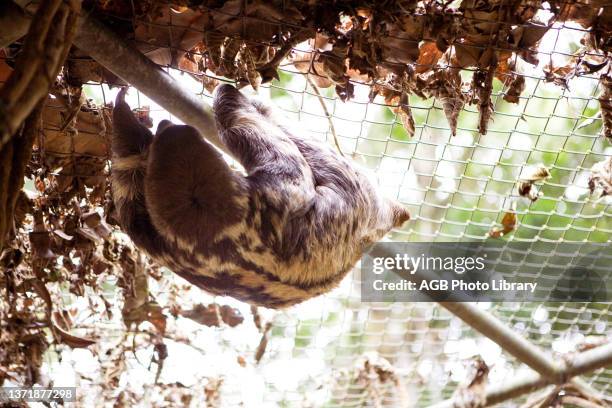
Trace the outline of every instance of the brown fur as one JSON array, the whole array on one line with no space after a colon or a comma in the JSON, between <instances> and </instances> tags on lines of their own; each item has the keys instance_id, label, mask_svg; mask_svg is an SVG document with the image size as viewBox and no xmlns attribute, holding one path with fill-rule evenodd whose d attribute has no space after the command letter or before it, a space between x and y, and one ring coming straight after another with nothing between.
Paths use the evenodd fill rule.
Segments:
<instances>
[{"instance_id":1,"label":"brown fur","mask_svg":"<svg viewBox=\"0 0 612 408\"><path fill-rule=\"evenodd\" d=\"M147 251L152 257L192 283L215 294L228 295L247 302L275 308L288 306L333 289L356 262L365 248L409 218L408 212L396 202L382 198L364 174L328 147L292 134L272 114L269 108L248 99L230 85L222 85L215 92L214 108L221 139L246 170L247 176L231 169L221 155L191 127L172 125L168 120L161 123L155 136L137 122L124 99L124 90L118 97L114 112L113 167L113 192L121 224L137 245Z\"/></svg>"}]
</instances>

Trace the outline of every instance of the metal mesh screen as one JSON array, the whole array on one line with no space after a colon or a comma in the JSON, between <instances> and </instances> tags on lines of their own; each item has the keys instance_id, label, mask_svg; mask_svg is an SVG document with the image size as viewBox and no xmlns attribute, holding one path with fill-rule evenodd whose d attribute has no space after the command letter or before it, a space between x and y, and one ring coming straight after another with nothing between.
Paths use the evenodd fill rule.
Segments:
<instances>
[{"instance_id":1,"label":"metal mesh screen","mask_svg":"<svg viewBox=\"0 0 612 408\"><path fill-rule=\"evenodd\" d=\"M601 119L598 115L597 79L579 78L569 87L578 91L563 90L536 77L531 78L518 106L501 101L502 83L495 83L495 115L487 135L477 135L477 113L468 107L460 115L457 136L452 137L438 101L410 98L417 129L414 138L409 138L393 110L381 101L368 102L368 86L357 84L355 99L344 103L324 89L320 98L303 75L286 66L279 78L256 96L278 107L299 130L334 144L329 125L333 124L342 152L373 172L384 190L410 208L413 219L390 235L391 240L425 241L486 240L492 226L498 224L511 202L516 202L520 223L515 233L505 239L608 242L610 237L610 200L591 197L587 184L590 167L612 153L601 135ZM267 406L369 406L376 400L383 406L426 406L452 396L455 389L469 376L470 360L480 354L491 367L490 382L499 384L525 374L526 368L494 343L436 304L364 304L359 301L359 273L349 276L335 293L271 316L273 324L265 355L247 381L224 365L217 372L223 376L222 401L230 407L245 401L245 389L253 388ZM582 303L505 303L480 305L549 353L559 355L607 342L610 336L610 304ZM526 166L543 164L550 169L552 177L541 185L542 196L534 203L517 195L516 188L520 173ZM246 356L254 355L259 336L252 326L211 334L209 328L199 330L202 336L243 348ZM362 373L365 359L373 362L384 358L397 379L381 381L377 372ZM585 378L599 391L609 395L612 371L600 369ZM171 116L134 91L132 105L149 106L155 122ZM192 78L173 71L175 78L194 90L199 86ZM218 358L202 350L202 365ZM92 84L91 95L102 97L101 87ZM236 304L231 299L216 299L222 303ZM201 91L202 98L211 99L207 91ZM320 105L325 102L330 119ZM107 102L113 91L104 92ZM248 317L248 308L238 305Z\"/></svg>"},{"instance_id":2,"label":"metal mesh screen","mask_svg":"<svg viewBox=\"0 0 612 408\"><path fill-rule=\"evenodd\" d=\"M343 153L373 172L385 193L398 199L410 210L413 219L387 237L396 241L435 241L486 240L492 227L499 225L507 209L516 208L518 228L502 239L528 241L610 242L612 223L610 199L591 196L587 184L592 166L612 155L612 148L602 135L602 118L598 101L599 79L594 75L579 76L568 81L565 87L549 82L544 70L547 63L567 61L576 49L585 30L576 25L557 23L544 37L539 52L540 65L526 72L526 88L515 105L503 100L505 85L495 79L492 97L494 113L486 136L478 133L478 111L469 104L460 112L456 137L452 135L439 100L410 96L409 102L415 121L415 136L409 137L395 111L380 97L370 101L370 85L356 82L354 98L343 103L331 89L317 89L289 63L283 64L279 79L259 89L258 97L278 107L298 131L340 146ZM251 308L228 298L214 298L194 288L178 303L186 305L213 301L238 308L247 319L238 327L208 328L181 317L168 319L175 335L168 343L168 356L161 375L161 382L174 389L192 388L192 406L318 406L341 407L382 406L427 406L451 397L460 384L470 378L469 364L479 354L490 368L489 383L498 385L526 374L527 367L436 303L365 304L359 301L359 273L357 269L332 293L281 312L260 310L257 315L272 325L262 336ZM114 399L127 390L137 396L141 405L173 406L164 393L153 387L156 377L155 367L150 364L154 346L136 340L127 361L127 374L111 389L95 378L112 370L114 341L124 336L116 282L109 281L104 296L115 315L82 316L78 327L92 329L108 338L99 343L100 357L86 350L52 349L45 357L44 371L51 379L74 378L75 385L92 391L81 400L84 406ZM490 303L478 305L556 358L611 341L610 303L549 303ZM533 202L518 195L517 184L521 174L532 165L547 167L552 176L538 186L541 196ZM161 280L152 282L151 292L164 308L184 282L167 272ZM149 106L154 125L171 116L134 89L127 100L133 108ZM612 369L607 368L583 377L602 394L611 395ZM117 92L104 84L87 84L85 94L99 104L108 104ZM170 70L175 79L207 101L212 97L190 73ZM68 305L86 301L67 293L64 302ZM473 71L461 71L463 81L470 82ZM525 396L503 403L507 406L517 406ZM102 301L94 294L90 294L94 303Z\"/></svg>"}]
</instances>

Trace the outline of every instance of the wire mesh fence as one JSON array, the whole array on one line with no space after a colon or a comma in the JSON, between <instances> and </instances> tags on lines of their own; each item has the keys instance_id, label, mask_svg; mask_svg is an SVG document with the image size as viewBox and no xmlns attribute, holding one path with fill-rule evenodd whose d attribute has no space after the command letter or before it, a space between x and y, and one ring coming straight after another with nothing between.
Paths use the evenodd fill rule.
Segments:
<instances>
[{"instance_id":1,"label":"wire mesh fence","mask_svg":"<svg viewBox=\"0 0 612 408\"><path fill-rule=\"evenodd\" d=\"M533 92L519 111L500 101L487 136L477 134L477 112L466 110L460 116L457 136L452 138L441 109L434 100L417 100L413 102L417 132L409 139L395 113L385 103L371 103L366 99L343 102L326 92L321 98L311 88L303 74L284 69L280 80L259 91L259 98L268 99L309 136L335 143L329 127L332 121L342 151L373 172L386 192L410 207L413 218L405 228L393 232L390 240L439 241L486 239L491 228L499 222L512 201L517 201L520 225L510 240L609 241L609 201L591 197L587 184L590 166L611 154L601 136L595 106L588 117L585 112L595 100L596 81L591 79L590 98L568 96L538 79L533 79ZM349 406L362 406L377 398L383 406L426 406L451 396L470 371L471 357L480 354L491 367L490 382L502 383L525 373L525 366L436 304L416 304L364 305L359 302L359 275L348 277L342 288L325 299L314 301L274 317L268 348L271 357L262 361L261 376L266 389L264 400L267 404ZM610 304L562 303L535 304L510 302L482 306L550 354L574 352L608 341ZM546 165L553 176L541 186L542 196L534 203L517 195L516 188L523 167ZM379 375L370 373L367 381L355 374L355 358L384 357L397 379L375 384ZM224 380L224 403L237 405L244 395L241 383L230 377ZM609 394L611 371L602 369L586 377L601 393ZM140 107L148 105L154 122L172 117L141 95L134 95ZM175 72L176 79L195 89L196 82ZM289 381L285 377L297 367L301 375ZM94 84L90 95L101 95L101 89ZM537 124L531 128L520 124L534 120ZM582 123L591 121L582 127L592 131L575 131ZM320 99L327 105L328 118L321 106ZM203 91L202 97L209 100L210 94ZM570 107L578 103L578 113Z\"/></svg>"},{"instance_id":2,"label":"wire mesh fence","mask_svg":"<svg viewBox=\"0 0 612 408\"><path fill-rule=\"evenodd\" d=\"M278 78L260 86L256 96L249 86L244 91L277 107L301 133L330 143L372 173L382 190L410 209L412 219L387 237L396 241L498 240L609 243L612 226L610 197L593 195L588 184L592 166L612 156L599 101L602 89L599 73L570 75L557 69L578 63L576 59L607 57L582 48L581 39L591 31L574 22L551 21L536 50L525 47L540 62L529 66L515 54L512 62L526 83L516 103L507 102L513 71L492 81L492 118L484 135L479 130L482 112L478 106L467 104L458 112L455 135L447 117L444 98L408 95L414 130L407 129L398 101L372 95L375 83L356 76L350 79L351 97L346 101L335 87L319 88L312 77L328 77L314 70L317 51L302 43L293 45L293 51L311 64L306 72L291 61L281 63ZM473 375L469 372L475 356L480 356L489 368L488 383L499 385L526 374L527 368L495 343L470 328L458 318L436 303L361 304L359 290L358 267L332 293L281 312L257 311L229 298L215 298L196 289L186 290L178 279L166 273L150 285L151 294L166 311L177 303L186 308L198 303L216 302L237 308L246 321L241 326L217 328L199 325L179 315L167 320L173 332L160 378L154 361L158 352L147 328L134 335L132 347L117 348L134 354L121 361L112 351L125 334L120 307L122 300L115 280L104 282L104 293L86 292L87 297L66 293L62 301L69 308L89 300L96 312L75 317L78 326L108 337L95 352L54 348L45 355L44 372L51 378L74 377L76 385L94 390L82 403L115 399L123 392L149 404L171 404L165 391L189 387L198 390L186 403L228 406L426 406L452 397L458 387ZM531 303L501 302L478 305L557 359L610 342L610 303ZM136 33L149 28L154 35L147 41L137 38L140 48L151 46L150 54L167 52L169 72L180 83L208 102L215 82L234 81L198 68L198 58L211 57L204 50L182 49L173 36L206 35L207 31L185 22L170 10L163 25L146 19L123 19ZM42 141L38 154L68 156L73 160L72 171L52 169L76 180L108 174L109 151L90 151L81 144L88 131L79 130L61 152L45 151ZM134 89L127 101L150 117L153 127L171 115ZM99 107L109 105L117 92L106 83L87 82L83 93ZM551 176L537 184L536 200L518 193L523 174L544 166ZM583 378L603 395L611 395L612 369L604 367ZM502 223L507 212L516 212L518 225L501 238L491 238L491 231ZM462 83L469 84L478 70L449 64L438 69L458 69ZM272 24L268 18L238 15L243 25ZM159 379L168 387L155 396L145 390ZM64 131L61 123L44 122L44 137L51 131ZM115 379L109 374L118 360L126 374ZM468 25L491 23L487 19L463 16ZM534 12L545 17L551 8L539 3ZM97 161L94 167L79 166L87 156ZM501 51L494 42L473 48ZM465 86L460 89L467 101L474 91ZM592 7L568 1L559 7ZM508 407L521 404L525 396L505 403ZM173 60L179 54L188 56L182 65ZM517 25L500 21L498 30ZM97 127L90 134L100 135L108 130ZM258 319L271 323L263 330ZM282 28L292 22L272 22ZM110 375L115 388L105 386ZM97 162L107 160L101 173ZM103 117L105 109L91 108ZM178 288L186 291L177 299ZM94 168L94 174L81 173Z\"/></svg>"}]
</instances>

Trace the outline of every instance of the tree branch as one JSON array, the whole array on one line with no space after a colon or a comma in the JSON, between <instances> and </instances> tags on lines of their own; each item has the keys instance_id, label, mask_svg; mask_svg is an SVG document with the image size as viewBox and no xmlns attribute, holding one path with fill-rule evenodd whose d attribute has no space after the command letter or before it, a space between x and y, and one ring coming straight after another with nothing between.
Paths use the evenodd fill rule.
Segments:
<instances>
[{"instance_id":1,"label":"tree branch","mask_svg":"<svg viewBox=\"0 0 612 408\"><path fill-rule=\"evenodd\" d=\"M542 388L548 385L565 383L566 379L578 375L587 373L599 368L610 366L612 363L612 344L608 344L584 352L576 355L566 361L565 366L559 370L559 376L556 381L533 372L523 376L513 381L500 385L487 387L486 392L486 406L491 406L507 400L513 398L529 393ZM429 408L454 408L456 402L452 398L433 405Z\"/></svg>"},{"instance_id":2,"label":"tree branch","mask_svg":"<svg viewBox=\"0 0 612 408\"><path fill-rule=\"evenodd\" d=\"M99 63L119 77L135 87L170 113L186 123L194 127L211 143L221 150L229 154L218 135L211 107L197 97L191 92L184 89L167 73L137 50L131 47L114 33L92 17L81 17L79 33L73 42L77 47L86 52Z\"/></svg>"}]
</instances>

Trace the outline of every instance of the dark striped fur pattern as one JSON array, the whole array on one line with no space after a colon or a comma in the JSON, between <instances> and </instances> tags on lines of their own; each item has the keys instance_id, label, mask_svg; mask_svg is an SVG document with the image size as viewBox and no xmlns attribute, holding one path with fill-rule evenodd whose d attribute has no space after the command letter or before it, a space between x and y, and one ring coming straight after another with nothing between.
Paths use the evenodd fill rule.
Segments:
<instances>
[{"instance_id":1,"label":"dark striped fur pattern","mask_svg":"<svg viewBox=\"0 0 612 408\"><path fill-rule=\"evenodd\" d=\"M296 136L281 123L267 107L244 96L232 86L222 85L215 91L214 104L215 117L222 141L243 166L246 174L231 169L221 155L192 127L175 125L163 120L154 135L137 121L124 99L126 89L119 93L113 115L114 127L112 171L113 196L121 226L134 242L154 259L197 286L214 294L230 296L252 304L275 308L290 306L333 289L358 260L364 249L409 218L408 212L396 202L382 198L368 178L348 161L325 145Z\"/></svg>"}]
</instances>

